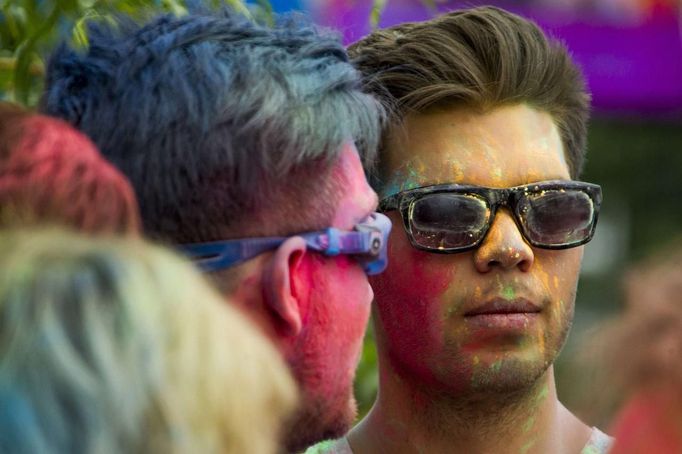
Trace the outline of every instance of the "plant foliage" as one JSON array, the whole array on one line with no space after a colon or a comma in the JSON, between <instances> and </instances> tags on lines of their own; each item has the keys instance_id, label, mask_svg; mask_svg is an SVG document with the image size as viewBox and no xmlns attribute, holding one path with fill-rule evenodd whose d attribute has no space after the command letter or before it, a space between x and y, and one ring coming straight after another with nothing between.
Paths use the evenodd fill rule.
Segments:
<instances>
[{"instance_id":1,"label":"plant foliage","mask_svg":"<svg viewBox=\"0 0 682 454\"><path fill-rule=\"evenodd\" d=\"M187 13L187 4L196 0L0 0L0 98L31 106L37 102L42 86L42 77L44 73L44 58L59 41L66 40L76 46L87 46L87 24L91 21L107 21L119 14L139 16L149 11L168 12L179 15ZM269 0L206 0L210 6L217 8L227 5L256 20L269 24L273 23L273 9ZM373 28L377 27L389 0L372 0L372 10L368 19ZM435 10L435 0L421 0L428 9Z\"/></svg>"}]
</instances>

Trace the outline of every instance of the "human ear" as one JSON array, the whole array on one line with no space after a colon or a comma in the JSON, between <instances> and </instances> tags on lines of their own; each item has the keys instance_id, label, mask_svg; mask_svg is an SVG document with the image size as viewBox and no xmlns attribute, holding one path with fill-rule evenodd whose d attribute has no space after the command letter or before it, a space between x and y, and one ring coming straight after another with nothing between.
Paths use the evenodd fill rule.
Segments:
<instances>
[{"instance_id":1,"label":"human ear","mask_svg":"<svg viewBox=\"0 0 682 454\"><path fill-rule=\"evenodd\" d=\"M300 295L297 294L292 282L306 252L306 243L301 237L291 237L279 246L264 269L263 280L264 301L275 321L275 326L278 332L286 336L294 337L301 333L302 325L302 320Z\"/></svg>"}]
</instances>

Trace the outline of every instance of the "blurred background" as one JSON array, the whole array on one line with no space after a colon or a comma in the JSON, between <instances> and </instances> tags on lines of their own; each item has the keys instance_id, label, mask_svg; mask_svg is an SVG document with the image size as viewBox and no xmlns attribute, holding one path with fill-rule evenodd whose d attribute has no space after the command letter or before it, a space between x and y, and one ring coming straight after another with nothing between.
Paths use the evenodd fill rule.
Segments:
<instances>
[{"instance_id":1,"label":"blurred background","mask_svg":"<svg viewBox=\"0 0 682 454\"><path fill-rule=\"evenodd\" d=\"M227 3L262 21L271 21L273 13L301 11L312 16L316 22L339 30L347 44L354 41L376 28L403 22L424 20L444 11L482 4L495 4L533 19L549 34L564 41L585 72L593 98L593 119L590 126L588 160L582 179L603 185L604 201L596 236L587 247L578 294L573 331L557 365L557 379L560 397L566 405L589 423L604 425L612 414L594 399L599 390L593 389L594 366L577 359L579 353L591 350L591 338L602 322L622 310L621 277L631 264L665 247L682 234L682 0L527 0L505 1L391 0L299 0L213 1L215 7ZM31 106L36 104L40 94L45 56L63 39L82 46L87 44L87 22L94 20L105 20L118 12L141 14L149 8L182 14L187 8L184 0L0 0L0 98ZM370 329L367 336L356 385L361 414L368 410L374 398L377 383L376 354Z\"/></svg>"}]
</instances>

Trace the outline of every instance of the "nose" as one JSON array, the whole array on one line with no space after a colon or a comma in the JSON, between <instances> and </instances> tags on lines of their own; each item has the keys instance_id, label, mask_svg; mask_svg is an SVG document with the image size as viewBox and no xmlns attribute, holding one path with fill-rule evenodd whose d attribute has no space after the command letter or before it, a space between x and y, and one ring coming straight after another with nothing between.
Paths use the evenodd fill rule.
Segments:
<instances>
[{"instance_id":1,"label":"nose","mask_svg":"<svg viewBox=\"0 0 682 454\"><path fill-rule=\"evenodd\" d=\"M534 255L533 250L523 237L510 213L505 209L501 209L497 213L489 230L483 242L476 250L474 255L475 267L480 273L486 273L497 267L506 270L516 268L524 272L530 269L534 261Z\"/></svg>"}]
</instances>

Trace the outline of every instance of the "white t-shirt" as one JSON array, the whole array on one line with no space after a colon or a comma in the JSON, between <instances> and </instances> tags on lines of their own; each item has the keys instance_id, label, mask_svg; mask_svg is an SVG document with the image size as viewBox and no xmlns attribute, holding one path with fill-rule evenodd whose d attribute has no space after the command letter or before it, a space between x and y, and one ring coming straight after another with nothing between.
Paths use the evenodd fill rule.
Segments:
<instances>
[{"instance_id":1,"label":"white t-shirt","mask_svg":"<svg viewBox=\"0 0 682 454\"><path fill-rule=\"evenodd\" d=\"M614 440L613 438L607 435L593 426L591 435L587 443L582 449L580 454L606 454L612 445ZM321 442L307 449L305 454L354 454L346 438L346 436L337 440L332 440Z\"/></svg>"}]
</instances>

